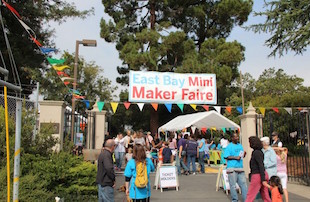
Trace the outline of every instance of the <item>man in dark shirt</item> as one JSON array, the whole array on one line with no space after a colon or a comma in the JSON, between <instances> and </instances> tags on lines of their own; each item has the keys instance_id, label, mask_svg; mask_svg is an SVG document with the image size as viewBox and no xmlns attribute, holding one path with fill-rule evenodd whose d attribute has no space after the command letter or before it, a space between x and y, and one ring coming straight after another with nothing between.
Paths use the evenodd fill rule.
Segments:
<instances>
[{"instance_id":1,"label":"man in dark shirt","mask_svg":"<svg viewBox=\"0 0 310 202\"><path fill-rule=\"evenodd\" d=\"M184 170L184 174L188 175L189 174L189 170L185 164L184 162L184 158L186 154L185 147L188 135L186 134L183 139L182 137L182 133L180 133L178 134L178 138L177 149L178 149L176 157L176 164L178 169L178 173L180 176L181 172L181 168L182 166Z\"/></svg>"},{"instance_id":2,"label":"man in dark shirt","mask_svg":"<svg viewBox=\"0 0 310 202\"><path fill-rule=\"evenodd\" d=\"M163 161L164 165L166 163L171 163L171 159L172 153L170 148L169 147L169 143L167 142L165 142L165 148L164 148L162 153L163 157Z\"/></svg>"},{"instance_id":3,"label":"man in dark shirt","mask_svg":"<svg viewBox=\"0 0 310 202\"><path fill-rule=\"evenodd\" d=\"M115 177L112 155L115 147L114 139L110 139L105 142L103 150L100 154L98 158L98 162L96 182L98 185L98 201L101 202L114 202L114 197Z\"/></svg>"}]
</instances>

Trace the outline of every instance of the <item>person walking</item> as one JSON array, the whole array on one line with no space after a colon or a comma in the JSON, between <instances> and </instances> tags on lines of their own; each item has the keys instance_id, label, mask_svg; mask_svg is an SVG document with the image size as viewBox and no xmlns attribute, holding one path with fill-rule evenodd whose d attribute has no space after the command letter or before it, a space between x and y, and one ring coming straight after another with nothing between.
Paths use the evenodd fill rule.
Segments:
<instances>
[{"instance_id":1,"label":"person walking","mask_svg":"<svg viewBox=\"0 0 310 202\"><path fill-rule=\"evenodd\" d=\"M273 176L276 176L277 174L277 159L276 154L274 150L269 144L270 144L270 138L265 136L260 139L263 145L263 147L262 151L264 155L264 166L266 171L267 171L269 179Z\"/></svg>"},{"instance_id":2,"label":"person walking","mask_svg":"<svg viewBox=\"0 0 310 202\"><path fill-rule=\"evenodd\" d=\"M115 154L116 168L117 170L121 171L121 168L123 161L125 153L125 149L124 142L125 138L123 138L123 134L121 133L120 132L117 136L117 138L115 140L116 147L114 153Z\"/></svg>"},{"instance_id":3,"label":"person walking","mask_svg":"<svg viewBox=\"0 0 310 202\"><path fill-rule=\"evenodd\" d=\"M245 174L243 166L243 158L245 157L246 153L243 148L241 144L239 142L239 136L237 133L233 133L231 137L231 141L226 148L224 153L224 157L227 161L227 166L226 171L228 175L228 178L230 186L230 193L232 202L237 202L238 200L238 195L236 189L236 184L237 182L240 188L241 188L242 200L243 201L245 201L248 190Z\"/></svg>"},{"instance_id":4,"label":"person walking","mask_svg":"<svg viewBox=\"0 0 310 202\"><path fill-rule=\"evenodd\" d=\"M189 170L184 162L184 159L186 155L185 146L186 148L186 140L188 135L186 134L183 139L182 134L183 133L179 133L178 136L179 139L177 143L177 148L176 163L178 171L178 175L182 174L181 173L181 167L183 168L184 172L184 174L188 175L189 171Z\"/></svg>"},{"instance_id":5,"label":"person walking","mask_svg":"<svg viewBox=\"0 0 310 202\"><path fill-rule=\"evenodd\" d=\"M115 175L113 166L113 162L112 155L115 147L115 143L113 139L110 139L106 141L105 145L103 145L103 149L100 154L98 158L98 160L96 182L98 185L98 202L114 202L114 195L115 179Z\"/></svg>"},{"instance_id":6,"label":"person walking","mask_svg":"<svg viewBox=\"0 0 310 202\"><path fill-rule=\"evenodd\" d=\"M204 161L205 151L206 144L205 139L201 136L203 135L198 135L198 146L199 144L198 148L199 152L198 163L199 161L201 173L205 173L205 165Z\"/></svg>"},{"instance_id":7,"label":"person walking","mask_svg":"<svg viewBox=\"0 0 310 202\"><path fill-rule=\"evenodd\" d=\"M196 175L196 163L195 165L196 158L198 158L199 151L198 149L198 145L197 140L196 142L192 136L189 136L189 139L186 144L187 161L187 166L190 171L190 164L192 164L192 174L195 175Z\"/></svg>"},{"instance_id":8,"label":"person walking","mask_svg":"<svg viewBox=\"0 0 310 202\"><path fill-rule=\"evenodd\" d=\"M285 202L287 202L289 201L288 197L287 184L288 175L287 177L287 148L275 148L276 155L277 161L277 176L281 179L281 183L283 188L283 192L285 197Z\"/></svg>"},{"instance_id":9,"label":"person walking","mask_svg":"<svg viewBox=\"0 0 310 202\"><path fill-rule=\"evenodd\" d=\"M246 202L253 202L256 197L257 193L260 191L261 196L264 202L271 202L270 196L269 195L268 188L263 185L268 182L268 174L265 170L264 165L264 155L262 151L263 146L262 143L259 138L255 136L251 136L250 138L249 136L249 142L250 146L253 150L251 157L250 164L250 183L248 191L246 198Z\"/></svg>"},{"instance_id":10,"label":"person walking","mask_svg":"<svg viewBox=\"0 0 310 202\"><path fill-rule=\"evenodd\" d=\"M145 202L150 201L151 192L150 181L150 172L153 172L155 169L151 159L147 158L146 155L144 146L140 145L141 144L136 144L133 149L133 159L132 159L127 163L124 174L125 178L126 190L126 195L130 197L133 201L134 202Z\"/></svg>"}]
</instances>

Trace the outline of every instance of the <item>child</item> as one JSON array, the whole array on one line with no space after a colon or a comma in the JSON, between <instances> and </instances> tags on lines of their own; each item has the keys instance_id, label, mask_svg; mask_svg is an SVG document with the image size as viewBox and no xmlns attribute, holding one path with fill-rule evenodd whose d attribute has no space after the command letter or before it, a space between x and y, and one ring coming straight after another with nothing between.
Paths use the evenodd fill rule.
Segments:
<instances>
[{"instance_id":1,"label":"child","mask_svg":"<svg viewBox=\"0 0 310 202\"><path fill-rule=\"evenodd\" d=\"M282 199L283 190L280 178L277 176L272 176L270 179L270 185L267 183L264 184L264 186L268 187L271 191L271 196L272 202L280 202L284 201Z\"/></svg>"},{"instance_id":2,"label":"child","mask_svg":"<svg viewBox=\"0 0 310 202\"><path fill-rule=\"evenodd\" d=\"M127 162L132 159L133 152L132 154L133 150L130 146L130 148L128 148L128 153L125 155L126 161Z\"/></svg>"},{"instance_id":3,"label":"child","mask_svg":"<svg viewBox=\"0 0 310 202\"><path fill-rule=\"evenodd\" d=\"M209 141L209 139L206 140L205 150L205 154L204 159L207 158L208 162L208 166L210 166L210 151L209 153L210 147L213 143L213 142L212 140L210 144Z\"/></svg>"},{"instance_id":4,"label":"child","mask_svg":"<svg viewBox=\"0 0 310 202\"><path fill-rule=\"evenodd\" d=\"M166 163L171 163L172 153L170 148L169 147L169 142L165 142L165 144L164 148L162 152L163 157L163 161L164 165Z\"/></svg>"}]
</instances>

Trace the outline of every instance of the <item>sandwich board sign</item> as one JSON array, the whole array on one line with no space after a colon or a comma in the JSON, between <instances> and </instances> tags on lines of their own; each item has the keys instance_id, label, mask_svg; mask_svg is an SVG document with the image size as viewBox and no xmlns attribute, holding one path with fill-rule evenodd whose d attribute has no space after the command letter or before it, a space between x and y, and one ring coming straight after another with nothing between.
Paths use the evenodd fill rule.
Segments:
<instances>
[{"instance_id":1,"label":"sandwich board sign","mask_svg":"<svg viewBox=\"0 0 310 202\"><path fill-rule=\"evenodd\" d=\"M175 187L178 192L179 183L178 182L178 176L176 170L176 166L171 166L169 165L165 166L164 164L159 167L159 184L161 189L161 193L163 188L168 188Z\"/></svg>"}]
</instances>

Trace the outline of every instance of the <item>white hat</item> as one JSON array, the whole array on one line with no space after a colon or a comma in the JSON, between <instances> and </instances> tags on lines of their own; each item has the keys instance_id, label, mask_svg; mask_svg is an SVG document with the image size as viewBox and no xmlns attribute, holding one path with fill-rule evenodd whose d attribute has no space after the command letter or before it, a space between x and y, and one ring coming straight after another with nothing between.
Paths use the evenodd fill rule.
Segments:
<instances>
[{"instance_id":1,"label":"white hat","mask_svg":"<svg viewBox=\"0 0 310 202\"><path fill-rule=\"evenodd\" d=\"M270 143L270 138L266 136L264 137L263 137L259 140L262 140L260 141L266 143L268 146Z\"/></svg>"}]
</instances>

